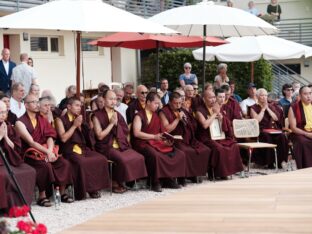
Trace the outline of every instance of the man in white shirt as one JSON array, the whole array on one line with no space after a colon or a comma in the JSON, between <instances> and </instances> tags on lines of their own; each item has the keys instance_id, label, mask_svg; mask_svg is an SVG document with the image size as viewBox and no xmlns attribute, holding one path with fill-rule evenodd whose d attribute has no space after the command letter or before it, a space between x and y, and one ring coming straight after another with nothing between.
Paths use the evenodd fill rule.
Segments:
<instances>
[{"instance_id":1,"label":"man in white shirt","mask_svg":"<svg viewBox=\"0 0 312 234\"><path fill-rule=\"evenodd\" d=\"M126 112L126 111L128 107L129 106L124 103L122 103L122 102L124 95L124 90L120 88L115 88L114 91L116 95L117 99L117 101L116 105L114 109L120 113L123 117L126 123L127 123Z\"/></svg>"},{"instance_id":2,"label":"man in white shirt","mask_svg":"<svg viewBox=\"0 0 312 234\"><path fill-rule=\"evenodd\" d=\"M8 95L10 94L11 84L11 77L13 68L17 65L14 62L10 61L10 50L6 48L5 47L2 51L1 56L2 54L2 58L0 61L0 91L1 91Z\"/></svg>"},{"instance_id":3,"label":"man in white shirt","mask_svg":"<svg viewBox=\"0 0 312 234\"><path fill-rule=\"evenodd\" d=\"M13 69L11 79L13 84L17 82L21 82L24 86L25 90L25 93L23 98L29 93L31 85L33 84L37 84L37 78L33 67L29 66L27 62L28 62L28 54L26 53L22 53L20 56L20 58L21 64L20 64Z\"/></svg>"},{"instance_id":4,"label":"man in white shirt","mask_svg":"<svg viewBox=\"0 0 312 234\"><path fill-rule=\"evenodd\" d=\"M19 82L12 84L12 95L10 99L10 111L14 113L17 117L18 118L22 116L26 111L23 101L23 98L25 94L25 89L23 84Z\"/></svg>"},{"instance_id":5,"label":"man in white shirt","mask_svg":"<svg viewBox=\"0 0 312 234\"><path fill-rule=\"evenodd\" d=\"M253 105L257 102L256 90L256 85L253 83L249 83L247 87L248 91L247 89L248 94L248 98L244 99L240 104L244 117L246 117L250 116L248 109L248 107L252 106Z\"/></svg>"}]
</instances>

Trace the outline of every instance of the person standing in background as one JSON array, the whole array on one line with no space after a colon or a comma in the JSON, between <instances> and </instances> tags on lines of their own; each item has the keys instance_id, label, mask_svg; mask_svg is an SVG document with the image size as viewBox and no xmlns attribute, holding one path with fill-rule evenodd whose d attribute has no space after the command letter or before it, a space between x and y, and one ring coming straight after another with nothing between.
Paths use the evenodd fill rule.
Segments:
<instances>
[{"instance_id":1,"label":"person standing in background","mask_svg":"<svg viewBox=\"0 0 312 234\"><path fill-rule=\"evenodd\" d=\"M2 51L1 56L2 54L2 58L0 61L0 91L4 92L4 93L9 95L10 94L11 86L11 80L12 72L13 68L17 65L14 62L10 61L10 50L6 48L5 47Z\"/></svg>"},{"instance_id":2,"label":"person standing in background","mask_svg":"<svg viewBox=\"0 0 312 234\"><path fill-rule=\"evenodd\" d=\"M280 16L282 12L281 7L278 3L278 1L276 0L271 0L271 2L267 7L267 13L273 16L276 16L276 21L280 21Z\"/></svg>"}]
</instances>

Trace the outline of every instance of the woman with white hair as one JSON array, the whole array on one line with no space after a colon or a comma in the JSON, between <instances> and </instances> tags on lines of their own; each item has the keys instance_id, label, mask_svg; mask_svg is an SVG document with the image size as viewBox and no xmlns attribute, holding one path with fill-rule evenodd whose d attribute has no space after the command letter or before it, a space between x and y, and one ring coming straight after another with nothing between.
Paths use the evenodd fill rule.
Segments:
<instances>
[{"instance_id":1,"label":"woman with white hair","mask_svg":"<svg viewBox=\"0 0 312 234\"><path fill-rule=\"evenodd\" d=\"M220 63L217 67L217 69L218 75L216 76L214 81L215 81L214 87L216 88L220 88L221 86L229 83L229 79L227 75L227 64L223 63Z\"/></svg>"},{"instance_id":2,"label":"woman with white hair","mask_svg":"<svg viewBox=\"0 0 312 234\"><path fill-rule=\"evenodd\" d=\"M187 63L184 64L184 74L181 74L179 77L179 82L181 87L184 88L185 85L198 85L198 80L196 75L191 73L191 68L192 68L191 64L187 62Z\"/></svg>"},{"instance_id":3,"label":"woman with white hair","mask_svg":"<svg viewBox=\"0 0 312 234\"><path fill-rule=\"evenodd\" d=\"M250 107L251 111L250 113L252 118L256 119L259 123L260 130L259 141L268 143L277 144L277 151L278 165L280 168L283 161L287 161L288 155L288 143L287 139L285 135L280 128L282 128L281 123L284 122L282 109L278 106L268 102L268 92L263 88L259 88L256 93L258 102ZM254 152L256 153L254 158L256 163L262 165L267 165L270 167L274 167L275 156L273 149L261 149Z\"/></svg>"}]
</instances>

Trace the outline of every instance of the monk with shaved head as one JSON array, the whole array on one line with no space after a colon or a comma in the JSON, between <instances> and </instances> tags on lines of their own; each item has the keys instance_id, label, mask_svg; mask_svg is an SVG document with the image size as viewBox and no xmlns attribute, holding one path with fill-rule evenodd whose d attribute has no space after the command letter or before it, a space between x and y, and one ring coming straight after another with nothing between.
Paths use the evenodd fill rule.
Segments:
<instances>
[{"instance_id":1,"label":"monk with shaved head","mask_svg":"<svg viewBox=\"0 0 312 234\"><path fill-rule=\"evenodd\" d=\"M226 116L221 113L221 109L220 105L216 101L216 97L214 92L209 90L204 90L204 104L198 107L196 114L196 118L199 123L197 134L198 139L204 143L205 145L209 146L212 151L210 163L209 167L213 170L216 177L224 178L231 175L243 170L243 165L241 159L239 148L233 139L233 134L230 122ZM215 140L214 141L211 137L210 127L213 125L219 127L221 132L222 130L225 134L225 139Z\"/></svg>"},{"instance_id":2,"label":"monk with shaved head","mask_svg":"<svg viewBox=\"0 0 312 234\"><path fill-rule=\"evenodd\" d=\"M37 96L33 95L27 95L25 98L26 113L18 119L15 126L17 131L20 135L22 140L22 154L26 163L33 167L37 173L37 180L36 182L39 189L39 199L37 202L38 205L48 207L52 205L47 198L46 190L51 190L52 183L59 187L61 195L62 201L68 203L73 202L72 198L65 194L65 186L72 183L72 170L68 161L58 155L58 150L54 143L57 136L55 129L51 125L46 118L39 114L39 100Z\"/></svg>"},{"instance_id":3,"label":"monk with shaved head","mask_svg":"<svg viewBox=\"0 0 312 234\"><path fill-rule=\"evenodd\" d=\"M6 122L7 116L7 109L6 104L2 101L0 101L0 146L5 155L8 162L20 186L27 203L30 205L32 200L35 184L36 175L36 171L31 167L24 163L20 155L20 139L11 125L11 124ZM7 171L5 167L1 157L0 158L0 192L1 196L0 203L0 210L2 209L6 210L13 206L20 206L24 204L19 195L16 188Z\"/></svg>"},{"instance_id":4,"label":"monk with shaved head","mask_svg":"<svg viewBox=\"0 0 312 234\"><path fill-rule=\"evenodd\" d=\"M127 118L127 123L130 124L132 123L135 115L138 111L146 109L145 108L146 97L149 91L148 91L147 87L143 85L139 85L137 88L136 94L137 98L130 103L126 112Z\"/></svg>"}]
</instances>

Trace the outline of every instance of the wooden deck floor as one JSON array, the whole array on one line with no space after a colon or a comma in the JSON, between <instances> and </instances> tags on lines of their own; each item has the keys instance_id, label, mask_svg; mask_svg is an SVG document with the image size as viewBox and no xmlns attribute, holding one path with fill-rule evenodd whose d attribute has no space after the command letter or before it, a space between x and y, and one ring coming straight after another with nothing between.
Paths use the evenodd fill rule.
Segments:
<instances>
[{"instance_id":1,"label":"wooden deck floor","mask_svg":"<svg viewBox=\"0 0 312 234\"><path fill-rule=\"evenodd\" d=\"M209 233L231 234L244 233L250 234L255 233L312 233L312 168L297 171L230 181L215 183L208 183L163 197L111 212L100 216L62 232L63 234L98 233Z\"/></svg>"}]
</instances>

